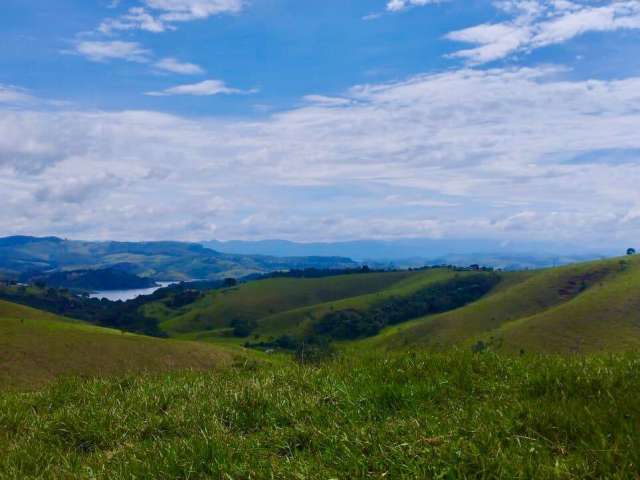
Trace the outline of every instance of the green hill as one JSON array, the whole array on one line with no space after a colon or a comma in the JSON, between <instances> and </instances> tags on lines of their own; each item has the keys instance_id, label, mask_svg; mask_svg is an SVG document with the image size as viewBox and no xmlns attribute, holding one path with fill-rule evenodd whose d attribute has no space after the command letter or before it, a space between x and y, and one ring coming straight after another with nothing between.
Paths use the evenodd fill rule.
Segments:
<instances>
[{"instance_id":1,"label":"green hill","mask_svg":"<svg viewBox=\"0 0 640 480\"><path fill-rule=\"evenodd\" d=\"M256 330L257 334L263 337L290 334L299 334L305 331L318 320L331 312L343 310L351 310L364 311L381 301L394 297L405 297L436 283L448 280L460 273L444 268L413 272L402 279L374 292L356 295L281 312L263 318ZM389 272L382 275L391 275Z\"/></svg>"},{"instance_id":2,"label":"green hill","mask_svg":"<svg viewBox=\"0 0 640 480\"><path fill-rule=\"evenodd\" d=\"M272 315L298 308L365 294L378 291L417 275L416 272L392 272L341 275L318 278L273 278L245 283L233 288L213 291L195 303L179 309L171 309L163 302L155 302L144 307L145 314L160 320L162 329L172 335L223 329L229 327L231 322L236 319L259 323L263 319Z\"/></svg>"},{"instance_id":3,"label":"green hill","mask_svg":"<svg viewBox=\"0 0 640 480\"><path fill-rule=\"evenodd\" d=\"M219 340L231 338L233 326L240 322L251 325L251 336L263 340L281 335L300 335L312 324L330 312L351 309L364 311L386 299L408 296L429 286L471 273L455 271L445 268L438 268L419 271L405 271L342 275L319 278L274 278L245 283L233 288L212 291L194 303L178 308L170 308L168 301L156 301L141 307L144 315L158 320L162 330L174 337L202 340Z\"/></svg>"},{"instance_id":4,"label":"green hill","mask_svg":"<svg viewBox=\"0 0 640 480\"><path fill-rule=\"evenodd\" d=\"M20 305L0 301L0 388L27 388L39 386L59 376L74 375L87 376L120 374L128 372L163 371L178 369L210 369L229 364L236 354L214 346L173 340L163 340L131 334L124 334L120 331L92 326L83 322L68 319Z\"/></svg>"},{"instance_id":5,"label":"green hill","mask_svg":"<svg viewBox=\"0 0 640 480\"><path fill-rule=\"evenodd\" d=\"M444 348L456 345L474 345L480 342L497 350L512 351L532 351L566 353L624 350L640 345L640 257L627 257L518 274L501 274L508 280L491 294L463 308L437 315L425 317L388 329L378 336L365 341L362 345L390 348L417 347Z\"/></svg>"}]
</instances>

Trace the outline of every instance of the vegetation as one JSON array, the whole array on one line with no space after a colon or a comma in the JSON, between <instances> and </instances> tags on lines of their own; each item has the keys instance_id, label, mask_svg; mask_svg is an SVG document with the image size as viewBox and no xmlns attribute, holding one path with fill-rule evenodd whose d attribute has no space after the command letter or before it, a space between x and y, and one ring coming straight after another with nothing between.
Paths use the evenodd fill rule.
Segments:
<instances>
[{"instance_id":1,"label":"vegetation","mask_svg":"<svg viewBox=\"0 0 640 480\"><path fill-rule=\"evenodd\" d=\"M134 302L106 302L149 321L172 334L220 344L156 339L98 327L13 303L0 301L0 478L254 478L555 478L635 478L640 464L640 353L638 294L640 290L640 257L634 256L532 272L498 272L444 268L399 272L375 272L306 278L270 278L247 283L224 281L176 285ZM73 296L63 290L11 285L0 288L0 294L20 296L56 309ZM97 301L95 315L118 311ZM580 356L567 354L634 350L635 352ZM270 352L240 349L241 342ZM536 351L561 353L565 356L537 355Z\"/></svg>"},{"instance_id":2,"label":"vegetation","mask_svg":"<svg viewBox=\"0 0 640 480\"><path fill-rule=\"evenodd\" d=\"M263 319L282 312L326 302L380 291L420 273L404 271L400 272L382 272L353 275L335 275L330 277L310 278L272 278L244 283L232 288L212 291L196 302L183 309L174 309L167 306L164 301L148 303L143 309L146 316L157 319L162 329L170 335L189 334L230 328L232 322L245 322L250 325L259 326Z\"/></svg>"},{"instance_id":3,"label":"vegetation","mask_svg":"<svg viewBox=\"0 0 640 480\"><path fill-rule=\"evenodd\" d=\"M352 309L335 311L326 315L312 326L316 334L340 340L348 340L375 335L386 326L398 324L419 317L452 310L477 300L488 293L500 280L498 275L489 275L477 274L469 276L460 276L444 282L436 283L405 297L395 296L380 302L369 310L361 311Z\"/></svg>"},{"instance_id":4,"label":"vegetation","mask_svg":"<svg viewBox=\"0 0 640 480\"><path fill-rule=\"evenodd\" d=\"M207 344L157 339L125 333L119 330L98 327L79 321L68 319L20 305L0 301L0 390L7 388L17 388L21 389L39 387L62 375L92 376L109 375L148 371L155 372L176 369L216 369L230 363L237 354L226 349Z\"/></svg>"},{"instance_id":5,"label":"vegetation","mask_svg":"<svg viewBox=\"0 0 640 480\"><path fill-rule=\"evenodd\" d=\"M38 284L27 286L9 284L0 287L0 299L28 306L59 315L86 321L96 325L159 337L167 337L165 333L159 329L155 319L147 317L140 311L140 307L151 299L164 298L170 290L163 290L155 293L149 297L141 297L125 302L120 301L114 302L104 299L90 298L76 295L65 289L48 288L44 285ZM169 299L175 299L173 294Z\"/></svg>"},{"instance_id":6,"label":"vegetation","mask_svg":"<svg viewBox=\"0 0 640 480\"><path fill-rule=\"evenodd\" d=\"M65 271L54 272L46 275L38 275L28 279L34 282L42 283L49 287L64 288L88 292L99 290L109 290L140 289L158 286L156 282L149 278L143 278L116 267L102 269L89 269Z\"/></svg>"},{"instance_id":7,"label":"vegetation","mask_svg":"<svg viewBox=\"0 0 640 480\"><path fill-rule=\"evenodd\" d=\"M383 357L358 355L311 366L244 363L217 373L195 373L88 380L68 380L31 394L0 394L0 478L102 478L107 479L152 478L304 478L309 479L414 478L635 478L640 462L640 409L637 399L640 392L639 355L564 359L553 357L512 357L456 351L445 354L415 353Z\"/></svg>"},{"instance_id":8,"label":"vegetation","mask_svg":"<svg viewBox=\"0 0 640 480\"><path fill-rule=\"evenodd\" d=\"M386 330L369 342L369 347L376 345L385 348L403 348L410 346L442 349L458 345L469 346L481 341L497 349L512 352L529 351L556 353L583 353L620 351L634 349L640 346L640 311L637 307L637 293L640 288L640 259L636 257L584 263L528 273L506 283L478 301L459 309L441 314L424 317Z\"/></svg>"}]
</instances>

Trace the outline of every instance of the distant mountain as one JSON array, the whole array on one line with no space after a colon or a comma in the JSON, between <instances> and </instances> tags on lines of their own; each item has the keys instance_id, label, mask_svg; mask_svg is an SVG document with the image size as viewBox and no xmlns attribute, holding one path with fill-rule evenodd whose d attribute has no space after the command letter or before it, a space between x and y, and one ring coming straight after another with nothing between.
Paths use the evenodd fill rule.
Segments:
<instances>
[{"instance_id":1,"label":"distant mountain","mask_svg":"<svg viewBox=\"0 0 640 480\"><path fill-rule=\"evenodd\" d=\"M359 264L345 257L291 256L283 258L267 255L251 255L222 253L195 243L165 241L161 242L97 242L60 239L56 237L39 237L13 236L0 239L0 277L35 276L59 271L100 269L116 266L132 274L157 280L214 279L226 277L239 277L250 274L282 270L312 268L354 268Z\"/></svg>"},{"instance_id":2,"label":"distant mountain","mask_svg":"<svg viewBox=\"0 0 640 480\"><path fill-rule=\"evenodd\" d=\"M323 243L299 243L282 240L238 241L205 241L202 245L225 253L274 255L279 256L305 256L312 255L335 256L344 256L375 266L393 266L401 268L435 264L445 264L466 265L477 263L489 266L512 269L525 268L536 268L563 264L590 259L595 259L615 254L614 250L595 251L586 249L576 250L574 246L531 241L514 243L483 239L400 239L396 240L363 240Z\"/></svg>"}]
</instances>

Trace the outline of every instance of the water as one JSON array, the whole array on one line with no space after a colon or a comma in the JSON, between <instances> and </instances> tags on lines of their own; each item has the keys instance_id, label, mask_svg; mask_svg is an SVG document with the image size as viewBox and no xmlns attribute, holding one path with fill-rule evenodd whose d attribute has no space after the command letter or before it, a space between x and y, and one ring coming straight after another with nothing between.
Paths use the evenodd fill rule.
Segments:
<instances>
[{"instance_id":1,"label":"water","mask_svg":"<svg viewBox=\"0 0 640 480\"><path fill-rule=\"evenodd\" d=\"M120 300L125 301L137 298L137 297L145 295L150 295L159 289L175 283L176 282L157 282L159 286L150 288L140 289L116 290L97 291L90 294L90 298L96 298L100 299L104 298L111 301L116 301Z\"/></svg>"}]
</instances>

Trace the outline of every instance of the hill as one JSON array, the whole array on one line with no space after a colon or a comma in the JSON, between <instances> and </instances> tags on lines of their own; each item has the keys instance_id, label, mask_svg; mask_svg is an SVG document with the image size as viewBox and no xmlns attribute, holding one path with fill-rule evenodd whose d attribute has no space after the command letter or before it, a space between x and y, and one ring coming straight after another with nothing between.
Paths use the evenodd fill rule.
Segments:
<instances>
[{"instance_id":1,"label":"hill","mask_svg":"<svg viewBox=\"0 0 640 480\"><path fill-rule=\"evenodd\" d=\"M503 278L489 271L467 271L450 268L431 268L422 270L364 273L314 278L272 278L250 282L231 288L212 291L193 302L176 308L171 306L172 298L168 297L148 303L141 308L142 315L157 320L161 329L170 336L188 339L248 343L266 348L275 341L289 337L297 342L312 337L320 341L320 336L335 340L371 335L387 323L393 324L417 317L431 311L445 311L477 299L491 291ZM286 341L291 349L293 341Z\"/></svg>"},{"instance_id":2,"label":"hill","mask_svg":"<svg viewBox=\"0 0 640 480\"><path fill-rule=\"evenodd\" d=\"M0 238L0 274L27 279L50 272L65 270L99 269L116 266L127 269L129 273L158 280L216 279L226 277L240 277L255 273L304 268L351 268L359 265L346 257L295 257L281 258L270 256L230 254L221 253L194 243L172 242L92 242L62 239L54 237L27 237L21 236Z\"/></svg>"},{"instance_id":3,"label":"hill","mask_svg":"<svg viewBox=\"0 0 640 480\"><path fill-rule=\"evenodd\" d=\"M0 300L0 388L31 388L40 386L62 375L99 376L141 372L156 372L180 369L208 370L230 364L236 354L210 345L159 339L124 333L118 330L102 328Z\"/></svg>"},{"instance_id":4,"label":"hill","mask_svg":"<svg viewBox=\"0 0 640 480\"><path fill-rule=\"evenodd\" d=\"M339 299L375 292L401 281L416 275L414 271L363 273L315 278L271 278L249 282L228 289L212 291L196 302L182 308L174 309L168 307L166 302L155 302L144 307L145 315L159 319L161 328L170 334L179 334L209 331L229 328L234 320L260 324L263 319L278 313Z\"/></svg>"},{"instance_id":5,"label":"hill","mask_svg":"<svg viewBox=\"0 0 640 480\"><path fill-rule=\"evenodd\" d=\"M117 267L110 267L112 268L59 271L44 275L34 277L32 281L41 282L50 287L63 288L89 292L99 290L110 290L141 289L159 286L156 282L149 278L144 278L137 276Z\"/></svg>"},{"instance_id":6,"label":"hill","mask_svg":"<svg viewBox=\"0 0 640 480\"><path fill-rule=\"evenodd\" d=\"M638 298L640 287L640 257L626 257L573 265L521 274L508 284L476 302L459 309L438 315L428 316L388 329L379 336L367 341L369 346L380 346L386 348L426 347L439 349L459 345L489 346L494 349L513 352L528 351L566 353L583 353L632 349L640 345L640 304Z\"/></svg>"}]
</instances>

